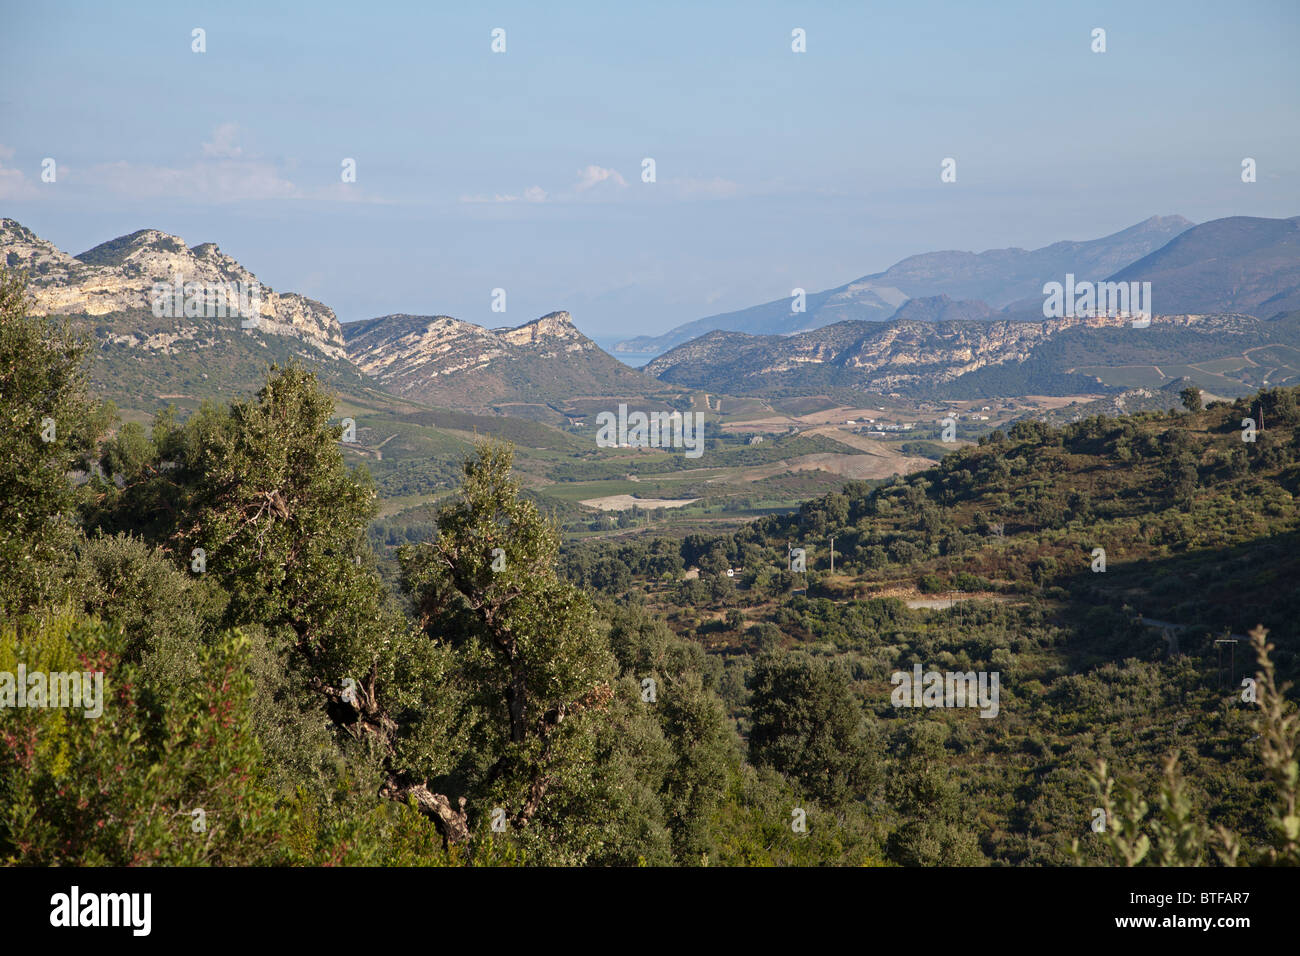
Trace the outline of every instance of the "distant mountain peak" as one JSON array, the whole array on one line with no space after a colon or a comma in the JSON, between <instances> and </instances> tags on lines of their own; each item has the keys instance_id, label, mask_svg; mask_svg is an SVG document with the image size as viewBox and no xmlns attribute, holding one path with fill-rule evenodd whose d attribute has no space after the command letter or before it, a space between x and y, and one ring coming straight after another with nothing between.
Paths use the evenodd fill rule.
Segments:
<instances>
[{"instance_id":1,"label":"distant mountain peak","mask_svg":"<svg viewBox=\"0 0 1300 956\"><path fill-rule=\"evenodd\" d=\"M104 242L76 256L79 261L87 264L119 267L148 253L175 254L187 254L191 251L182 238L154 229L142 229L128 235Z\"/></svg>"},{"instance_id":2,"label":"distant mountain peak","mask_svg":"<svg viewBox=\"0 0 1300 956\"><path fill-rule=\"evenodd\" d=\"M1177 214L1165 216L1154 215L1132 228L1170 227L1179 227L1187 229L1195 225L1195 222Z\"/></svg>"},{"instance_id":3,"label":"distant mountain peak","mask_svg":"<svg viewBox=\"0 0 1300 956\"><path fill-rule=\"evenodd\" d=\"M1300 217L1277 219L1235 215L1207 222L1181 232L1176 238L1108 277L1113 281L1150 281L1159 310L1174 312L1243 312L1265 318L1300 308Z\"/></svg>"},{"instance_id":4,"label":"distant mountain peak","mask_svg":"<svg viewBox=\"0 0 1300 956\"><path fill-rule=\"evenodd\" d=\"M569 339L584 338L574 325L568 311L554 311L517 327L492 329L492 331L506 341L513 345L537 344L547 339Z\"/></svg>"},{"instance_id":5,"label":"distant mountain peak","mask_svg":"<svg viewBox=\"0 0 1300 956\"><path fill-rule=\"evenodd\" d=\"M1040 296L1043 282L1060 279L1067 273L1102 278L1155 251L1192 226L1190 220L1174 215L1151 217L1108 236L1086 241L1063 240L1038 249L1004 248L976 252L952 250L924 253L903 258L885 271L860 277L837 288L807 294L805 313L792 316L789 299L779 299L744 309L694 320L659 336L641 336L615 345L615 352L662 352L714 329L784 335L819 328L847 320L885 322L909 305L908 300L950 296L951 303L932 303L912 308L910 315L945 310L951 318L980 318L984 309L1003 309L1030 296Z\"/></svg>"}]
</instances>

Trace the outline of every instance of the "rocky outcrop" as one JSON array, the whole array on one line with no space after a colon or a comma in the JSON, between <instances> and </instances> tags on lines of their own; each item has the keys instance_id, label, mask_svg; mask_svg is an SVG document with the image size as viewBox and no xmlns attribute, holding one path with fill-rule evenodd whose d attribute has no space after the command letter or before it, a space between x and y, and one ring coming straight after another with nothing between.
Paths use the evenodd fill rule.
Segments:
<instances>
[{"instance_id":1,"label":"rocky outcrop","mask_svg":"<svg viewBox=\"0 0 1300 956\"><path fill-rule=\"evenodd\" d=\"M574 326L568 312L556 311L516 327L489 329L447 316L390 315L344 325L348 353L353 363L392 393L454 406L484 408L499 402L557 403L576 394L640 394L661 388L654 381L612 359Z\"/></svg>"},{"instance_id":2,"label":"rocky outcrop","mask_svg":"<svg viewBox=\"0 0 1300 956\"><path fill-rule=\"evenodd\" d=\"M776 386L856 387L882 392L914 393L934 388L991 367L1026 362L1045 344L1073 330L1131 329L1132 319L1112 316L1083 316L1031 321L893 321L889 323L845 322L795 336L755 336L723 331L710 333L660 356L646 366L645 371L666 382L692 387L710 387L739 395ZM1151 328L1184 329L1224 338L1257 335L1260 321L1245 314L1154 316Z\"/></svg>"},{"instance_id":3,"label":"rocky outcrop","mask_svg":"<svg viewBox=\"0 0 1300 956\"><path fill-rule=\"evenodd\" d=\"M155 284L195 284L202 289L242 288L250 293L249 300L256 303L257 327L263 333L295 336L333 358L345 357L345 345L338 319L327 306L299 294L276 292L211 242L189 247L181 238L148 228L104 243L73 258L11 218L0 221L0 257L8 268L26 271L35 312L97 316L153 310L156 295ZM133 334L129 329L116 330L129 341Z\"/></svg>"},{"instance_id":4,"label":"rocky outcrop","mask_svg":"<svg viewBox=\"0 0 1300 956\"><path fill-rule=\"evenodd\" d=\"M579 332L572 323L569 313L557 310L516 328L500 328L492 331L510 345L522 346L530 345L548 349L568 351L578 351L594 344Z\"/></svg>"},{"instance_id":5,"label":"rocky outcrop","mask_svg":"<svg viewBox=\"0 0 1300 956\"><path fill-rule=\"evenodd\" d=\"M447 316L422 316L394 314L347 325L344 330L348 351L354 364L367 374L391 384L407 381L414 375L446 375L482 368L507 352L506 345L490 330Z\"/></svg>"}]
</instances>

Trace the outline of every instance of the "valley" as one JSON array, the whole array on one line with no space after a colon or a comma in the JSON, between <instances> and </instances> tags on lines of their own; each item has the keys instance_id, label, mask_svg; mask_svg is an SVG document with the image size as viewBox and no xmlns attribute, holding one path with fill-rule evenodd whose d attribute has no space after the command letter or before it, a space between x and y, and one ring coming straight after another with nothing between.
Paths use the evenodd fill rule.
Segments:
<instances>
[{"instance_id":1,"label":"valley","mask_svg":"<svg viewBox=\"0 0 1300 956\"><path fill-rule=\"evenodd\" d=\"M675 892L693 878L740 915L760 896L834 911L836 897L806 894L807 875L931 937L1115 942L1135 928L1196 929L1228 949L1289 929L1287 875L1300 872L1300 150L1300 6L1293 2L680 4L111 4L77 1L5 9L0 178L0 858L6 941L74 929L183 948L281 931L290 945L393 945L415 925L434 947L450 938L434 922L538 934L537 906L601 944L676 928L652 894L645 934L628 883Z\"/></svg>"},{"instance_id":2,"label":"valley","mask_svg":"<svg viewBox=\"0 0 1300 956\"><path fill-rule=\"evenodd\" d=\"M12 267L32 270L35 308L64 315L95 342L90 383L127 420L147 424L167 404L186 415L255 387L269 364L305 363L335 392L339 415L356 421L356 440L342 446L346 456L373 474L385 528L421 527L457 480L459 464L485 436L513 442L520 481L570 534L588 536L659 527L715 526L787 509L849 481L878 483L928 467L945 453L1029 416L1065 421L1094 408L1177 408L1177 388L1190 381L1219 398L1300 381L1300 312L1264 320L1246 315L1158 315L1149 329L1133 330L1124 319L1095 317L1006 321L989 310L961 314L947 292L979 291L975 285L903 285L914 291L938 291L938 298L897 299L898 317L890 322L843 320L789 337L712 330L634 370L618 362L578 330L567 312L556 311L518 326L487 329L448 316L399 314L340 325L329 308L304 297L264 290L257 329L228 317L160 313L150 297L177 288L257 282L255 275L208 243L190 247L180 238L146 228L70 257L15 221L0 222L0 252ZM646 413L700 415L706 447L697 460L686 448L600 447L598 418L623 406ZM1154 221L1086 252L1109 264L1148 247L1168 229L1187 237L1207 233L1180 220ZM988 254L978 260L989 277L1018 260L1030 271L997 294L981 286L995 304L1013 299L1036 269L1053 268L1080 249L1055 248L1027 259ZM941 274L945 260L920 258L897 268L915 281ZM947 415L955 425L950 443L940 440Z\"/></svg>"}]
</instances>

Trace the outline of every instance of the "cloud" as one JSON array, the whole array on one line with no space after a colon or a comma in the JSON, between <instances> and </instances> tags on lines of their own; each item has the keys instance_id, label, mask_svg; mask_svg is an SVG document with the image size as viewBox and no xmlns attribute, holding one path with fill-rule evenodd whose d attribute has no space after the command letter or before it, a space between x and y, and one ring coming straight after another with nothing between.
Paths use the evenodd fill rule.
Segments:
<instances>
[{"instance_id":1,"label":"cloud","mask_svg":"<svg viewBox=\"0 0 1300 956\"><path fill-rule=\"evenodd\" d=\"M482 204L583 202L588 203L667 200L676 201L709 200L734 198L742 193L740 184L719 177L707 178L677 178L663 181L660 185L629 190L627 181L617 170L592 164L578 170L578 180L569 188L550 193L535 184L521 193L467 194L460 196L460 202Z\"/></svg>"},{"instance_id":2,"label":"cloud","mask_svg":"<svg viewBox=\"0 0 1300 956\"><path fill-rule=\"evenodd\" d=\"M545 202L548 197L546 191L539 186L533 185L523 191L522 195L508 194L495 194L491 196L479 195L462 195L459 200L464 203L504 203L521 202L538 203Z\"/></svg>"},{"instance_id":3,"label":"cloud","mask_svg":"<svg viewBox=\"0 0 1300 956\"><path fill-rule=\"evenodd\" d=\"M0 162L0 199L9 200L27 200L41 197L41 191L35 181L28 179L20 169L5 168L4 162ZM8 160L12 158L15 152L13 148L0 145L0 160ZM66 173L66 169L60 168L60 174Z\"/></svg>"},{"instance_id":4,"label":"cloud","mask_svg":"<svg viewBox=\"0 0 1300 956\"><path fill-rule=\"evenodd\" d=\"M88 183L124 197L138 199L178 198L211 202L295 198L301 195L299 189L290 181L282 177L272 164L258 161L224 159L200 162L178 168L135 164L122 161L94 166L84 177Z\"/></svg>"},{"instance_id":5,"label":"cloud","mask_svg":"<svg viewBox=\"0 0 1300 956\"><path fill-rule=\"evenodd\" d=\"M165 166L117 161L94 166L82 177L88 185L130 199L181 199L204 202L300 198L303 192L280 171L274 163L245 155L245 149L239 144L240 130L235 122L224 122L213 128L209 141L201 144L202 158L186 165Z\"/></svg>"},{"instance_id":6,"label":"cloud","mask_svg":"<svg viewBox=\"0 0 1300 956\"><path fill-rule=\"evenodd\" d=\"M607 198L611 195L611 187L626 188L628 184L621 174L615 170L592 164L578 171L578 181L571 187L555 193L549 193L539 185L530 186L521 193L496 193L491 195L477 194L462 195L459 200L463 203L482 203L486 204L562 202L576 200L580 197L591 198L603 196ZM603 184L609 185L598 189Z\"/></svg>"},{"instance_id":7,"label":"cloud","mask_svg":"<svg viewBox=\"0 0 1300 956\"><path fill-rule=\"evenodd\" d=\"M741 187L737 183L718 177L710 179L680 178L666 180L665 185L669 187L675 198L686 199L718 199L735 197L739 192Z\"/></svg>"},{"instance_id":8,"label":"cloud","mask_svg":"<svg viewBox=\"0 0 1300 956\"><path fill-rule=\"evenodd\" d=\"M215 126L208 141L201 145L201 155L190 162L168 166L122 160L95 165L87 170L77 170L76 187L126 199L152 201L170 199L216 204L225 202L292 199L331 202L389 203L355 185L339 183L336 172L333 180L300 187L290 178L283 165L249 153L239 144L240 128L232 121ZM17 169L6 168L4 161L14 156L14 150L0 143L0 199L22 200L48 196L52 190ZM73 182L68 165L58 164L58 183ZM525 192L525 199L535 202L533 189L545 196L537 186Z\"/></svg>"},{"instance_id":9,"label":"cloud","mask_svg":"<svg viewBox=\"0 0 1300 956\"><path fill-rule=\"evenodd\" d=\"M309 192L296 194L293 198L300 198L321 201L329 201L392 205L390 204L405 205L395 200L384 199L363 190L358 183L344 183L340 181L313 189Z\"/></svg>"},{"instance_id":10,"label":"cloud","mask_svg":"<svg viewBox=\"0 0 1300 956\"><path fill-rule=\"evenodd\" d=\"M239 157L243 151L242 147L237 144L238 134L238 125L232 122L228 122L217 126L213 133L212 141L202 144L203 155L226 159L234 159Z\"/></svg>"},{"instance_id":11,"label":"cloud","mask_svg":"<svg viewBox=\"0 0 1300 956\"><path fill-rule=\"evenodd\" d=\"M626 187L627 183L621 175L615 170L593 165L590 165L579 171L579 180L574 189L578 192L584 192L604 182L612 182L621 187Z\"/></svg>"}]
</instances>

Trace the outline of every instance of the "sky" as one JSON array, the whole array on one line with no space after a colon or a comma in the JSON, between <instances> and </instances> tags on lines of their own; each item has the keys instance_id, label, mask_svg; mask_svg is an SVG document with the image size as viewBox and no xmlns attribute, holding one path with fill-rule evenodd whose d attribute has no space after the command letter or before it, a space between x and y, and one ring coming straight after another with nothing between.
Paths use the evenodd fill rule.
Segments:
<instances>
[{"instance_id":1,"label":"sky","mask_svg":"<svg viewBox=\"0 0 1300 956\"><path fill-rule=\"evenodd\" d=\"M1097 238L1153 216L1300 216L1300 3L1293 0L1095 2L597 3L35 3L0 0L0 215L16 219L70 254L145 227L220 246L277 291L297 291L330 305L344 322L392 313L446 314L495 328L564 308L583 331L604 342L657 333L704 316L840 285L923 251L1023 247ZM1256 182L1242 183L1241 162L1256 160ZM506 314L492 312L493 289L505 289ZM956 181L941 182L942 162L955 159ZM41 181L44 160L54 159L54 182ZM1094 52L1094 30L1105 30L1105 52ZM493 30L504 30L504 52L493 52ZM793 30L804 31L806 51L794 52ZM654 159L654 182L643 182L644 159ZM355 161L355 182L342 181L347 159Z\"/></svg>"}]
</instances>

